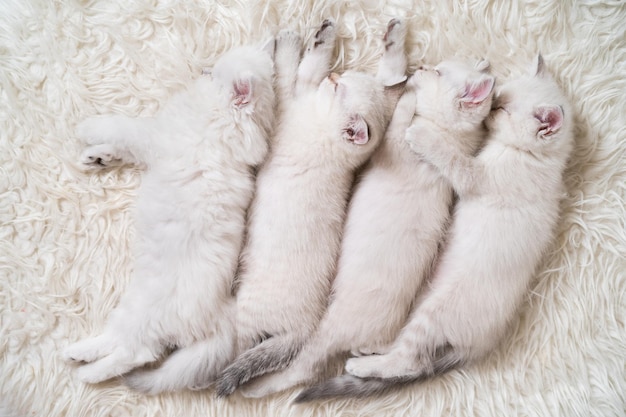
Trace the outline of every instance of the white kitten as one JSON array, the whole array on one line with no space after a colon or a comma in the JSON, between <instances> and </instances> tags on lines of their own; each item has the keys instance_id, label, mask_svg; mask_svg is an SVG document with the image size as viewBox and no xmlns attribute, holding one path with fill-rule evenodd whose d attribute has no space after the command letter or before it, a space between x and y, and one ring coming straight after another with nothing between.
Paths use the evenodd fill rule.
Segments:
<instances>
[{"instance_id":1,"label":"white kitten","mask_svg":"<svg viewBox=\"0 0 626 417\"><path fill-rule=\"evenodd\" d=\"M484 136L482 124L490 109L494 78L480 71L487 67L482 60L478 69L452 60L438 65L439 75L432 71L419 71L409 82L408 90L399 101L384 140L367 167L350 203L339 262L329 307L317 331L288 369L255 382L241 391L248 396L262 396L316 379L328 360L348 352L382 352L395 338L405 322L423 279L429 274L447 225L453 193L450 183L430 164L411 151L404 137L409 125L429 124L435 127L432 135L469 155L473 154ZM395 47L404 47L404 31L398 26L399 31L391 30L385 39ZM438 126L449 126L445 130Z\"/></svg>"},{"instance_id":2,"label":"white kitten","mask_svg":"<svg viewBox=\"0 0 626 417\"><path fill-rule=\"evenodd\" d=\"M459 197L447 245L436 268L430 288L387 354L349 359L346 365L346 371L354 376L341 376L320 389L302 393L300 400L339 395L365 396L384 392L395 384L422 379L483 357L496 347L523 299L536 268L552 239L559 212L559 201L564 192L562 174L573 146L572 117L565 98L538 58L535 74L511 82L502 87L494 110L487 119L491 139L477 157L470 157L427 133L428 126L417 126L406 133L411 146L437 167L452 184Z\"/></svg>"},{"instance_id":3,"label":"white kitten","mask_svg":"<svg viewBox=\"0 0 626 417\"><path fill-rule=\"evenodd\" d=\"M217 61L211 76L202 76L186 90L173 97L155 117L134 119L122 116L107 116L88 119L78 126L78 135L89 144L80 160L86 169L98 169L127 164L140 164L148 167L139 189L135 220L138 240L135 247L134 277L118 306L112 311L102 334L71 345L62 354L68 361L87 362L76 373L82 381L94 383L124 374L137 367L156 360L170 347L178 348L159 368L133 373L125 381L134 388L151 393L188 387L200 388L226 366L235 355L234 298L231 294L239 253L243 244L245 214L253 195L254 185L253 168L264 160L268 147L267 141L274 118L273 65L270 55L259 48L241 47L227 53Z\"/></svg>"},{"instance_id":4,"label":"white kitten","mask_svg":"<svg viewBox=\"0 0 626 417\"><path fill-rule=\"evenodd\" d=\"M254 377L286 367L318 324L326 304L338 252L348 196L353 182L355 170L367 160L382 138L397 97L390 99L382 84L369 75L348 71L342 76L328 73L335 41L335 25L325 20L315 37L314 43L306 52L300 64L300 38L291 32L281 32L277 40L275 60L282 114L269 159L259 173L255 198L251 207L247 241L242 257L242 272L237 297L237 318L240 355L222 374L217 384L218 395L229 395L241 384Z\"/></svg>"}]
</instances>

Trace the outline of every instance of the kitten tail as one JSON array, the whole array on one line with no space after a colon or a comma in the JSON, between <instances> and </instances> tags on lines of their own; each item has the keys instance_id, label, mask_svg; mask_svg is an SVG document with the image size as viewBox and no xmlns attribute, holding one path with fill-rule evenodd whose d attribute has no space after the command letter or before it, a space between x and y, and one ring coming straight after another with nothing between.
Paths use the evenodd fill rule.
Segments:
<instances>
[{"instance_id":1,"label":"kitten tail","mask_svg":"<svg viewBox=\"0 0 626 417\"><path fill-rule=\"evenodd\" d=\"M233 358L234 354L234 340L215 340L219 338L213 338L206 340L200 341L190 346L177 350L171 355L156 369L133 371L123 377L123 382L130 388L143 393L153 395L163 392L179 391L185 389L199 390L208 388L215 380L220 371L224 369Z\"/></svg>"},{"instance_id":2,"label":"kitten tail","mask_svg":"<svg viewBox=\"0 0 626 417\"><path fill-rule=\"evenodd\" d=\"M433 362L433 372L424 372L406 376L401 376L390 378L361 378L347 374L327 380L304 390L295 398L294 403L302 403L322 399L341 397L362 398L383 395L394 389L438 375L442 374L460 365L466 361L458 353L454 351L450 351L445 354L437 358Z\"/></svg>"},{"instance_id":3,"label":"kitten tail","mask_svg":"<svg viewBox=\"0 0 626 417\"><path fill-rule=\"evenodd\" d=\"M287 367L300 350L303 344L301 338L294 335L282 335L269 338L258 345L242 354L230 365L225 369L219 377L216 383L216 391L218 396L223 397L232 394L239 386L252 379L270 372L281 370Z\"/></svg>"}]
</instances>

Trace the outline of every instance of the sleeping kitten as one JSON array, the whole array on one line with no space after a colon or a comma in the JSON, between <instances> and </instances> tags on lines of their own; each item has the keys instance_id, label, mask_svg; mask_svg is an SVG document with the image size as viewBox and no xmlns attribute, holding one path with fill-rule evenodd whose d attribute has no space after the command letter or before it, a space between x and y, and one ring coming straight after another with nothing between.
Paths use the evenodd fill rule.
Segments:
<instances>
[{"instance_id":1,"label":"sleeping kitten","mask_svg":"<svg viewBox=\"0 0 626 417\"><path fill-rule=\"evenodd\" d=\"M134 277L119 304L112 312L101 335L72 344L63 353L65 360L88 363L77 369L78 378L84 382L95 383L124 374L135 368L156 360L170 347L178 348L159 368L134 373L125 381L132 387L149 393L186 388L199 388L225 367L235 354L234 299L231 294L232 283L243 241L245 214L254 190L253 168L263 161L268 149L267 141L273 122L274 93L272 88L273 64L269 54L259 48L241 47L225 54L216 64L211 75L200 78L185 91L173 97L155 117L135 119L123 116L107 116L88 119L78 126L78 135L89 144L80 160L86 170L95 170L127 164L145 165L147 169L139 189L135 218L138 240L135 247Z\"/></svg>"},{"instance_id":2,"label":"sleeping kitten","mask_svg":"<svg viewBox=\"0 0 626 417\"><path fill-rule=\"evenodd\" d=\"M382 138L399 93L386 93L382 84L369 75L348 71L344 75L328 74L336 37L334 23L325 20L299 65L301 40L292 32L281 32L277 39L276 56L277 87L281 103L281 116L268 161L259 172L257 190L250 214L247 241L242 257L242 270L237 297L238 346L240 355L221 375L217 383L218 395L229 395L241 384L254 377L286 367L317 325L325 308L337 257L347 201L355 172L370 156Z\"/></svg>"},{"instance_id":3,"label":"sleeping kitten","mask_svg":"<svg viewBox=\"0 0 626 417\"><path fill-rule=\"evenodd\" d=\"M446 61L438 65L439 77L432 71L418 71L409 82L408 90L399 101L384 140L367 166L350 202L337 273L333 286L330 305L317 330L288 369L255 381L241 389L244 396L259 397L314 380L330 359L351 351L357 353L380 352L394 340L406 320L421 283L430 270L446 228L453 196L452 187L436 168L411 151L404 138L416 112L418 116L412 123L431 123L435 126L448 126L447 130L437 129L433 134L466 155L473 155L484 135L482 124L490 109L494 78L482 72L489 65L482 61L475 68L455 61ZM403 54L405 27L393 21L385 38L387 48L399 48L398 54ZM403 75L406 66L396 70Z\"/></svg>"},{"instance_id":4,"label":"sleeping kitten","mask_svg":"<svg viewBox=\"0 0 626 417\"><path fill-rule=\"evenodd\" d=\"M428 133L435 127L428 124L416 124L406 134L412 148L440 170L452 184L459 197L448 241L434 274L431 287L387 354L348 359L345 370L353 376L344 376L299 395L299 401L339 395L362 396L382 393L397 384L423 379L484 357L497 346L522 301L536 268L552 239L559 212L559 202L564 193L562 175L573 145L571 113L566 100L539 57L533 74L511 82L502 87L494 110L487 119L491 139L477 157L469 157L436 136Z\"/></svg>"}]
</instances>

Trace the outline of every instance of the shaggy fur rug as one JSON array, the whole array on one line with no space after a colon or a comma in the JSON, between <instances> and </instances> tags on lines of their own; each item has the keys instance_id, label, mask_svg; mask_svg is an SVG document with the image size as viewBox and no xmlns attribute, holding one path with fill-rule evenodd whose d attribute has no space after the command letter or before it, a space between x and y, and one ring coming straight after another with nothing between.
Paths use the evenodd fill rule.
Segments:
<instances>
[{"instance_id":1,"label":"shaggy fur rug","mask_svg":"<svg viewBox=\"0 0 626 417\"><path fill-rule=\"evenodd\" d=\"M0 13L0 415L20 417L211 416L450 416L622 416L626 414L626 3L617 0L465 1L409 0L342 2L331 0L130 1L114 0L1 0ZM212 392L187 392L149 397L131 392L116 380L89 387L72 378L72 367L60 360L59 351L71 342L99 331L131 278L133 261L128 249L134 235L132 209L140 175L136 170L122 169L89 176L78 171L76 161L81 149L74 133L75 124L89 115L114 112L135 116L153 114L170 94L197 76L229 47L264 38L286 27L300 31L308 40L321 20L329 16L337 21L340 37L335 71L353 68L374 72L381 49L380 39L390 17L403 17L410 26L407 43L412 71L421 63L434 64L445 57L488 58L499 82L526 70L538 50L571 100L576 116L576 148L566 174L568 190L555 243L537 272L536 279L512 331L489 359L424 383L409 386L382 397L365 400L338 400L291 406L296 390L262 400L247 400L239 396L218 400Z\"/></svg>"}]
</instances>

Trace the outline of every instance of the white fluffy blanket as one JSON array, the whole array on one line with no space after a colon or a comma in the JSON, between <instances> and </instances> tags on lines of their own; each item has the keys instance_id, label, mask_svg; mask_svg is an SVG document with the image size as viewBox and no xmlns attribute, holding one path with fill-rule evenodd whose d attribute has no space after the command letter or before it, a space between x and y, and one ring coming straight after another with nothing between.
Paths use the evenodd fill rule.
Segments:
<instances>
[{"instance_id":1,"label":"white fluffy blanket","mask_svg":"<svg viewBox=\"0 0 626 417\"><path fill-rule=\"evenodd\" d=\"M486 416L624 416L626 404L626 3L617 0L465 1L415 0L341 2L334 0L127 1L121 0L1 0L0 11L0 415L27 416L331 416L467 415ZM89 176L75 169L80 147L72 129L79 120L98 113L151 114L173 93L231 46L263 38L287 26L309 36L325 16L338 21L340 41L335 69L356 68L373 72L381 51L380 38L390 17L404 17L410 24L408 39L411 68L452 56L489 59L500 82L525 70L538 50L572 101L576 116L576 148L567 172L568 192L555 244L543 263L512 332L492 356L481 363L376 399L331 401L294 406L289 404L295 390L263 400L217 399L212 392L190 392L148 397L131 392L116 381L88 387L72 377L72 368L61 361L59 351L69 343L99 331L131 278L132 266L129 244L135 234L131 213L141 173L127 169Z\"/></svg>"}]
</instances>

